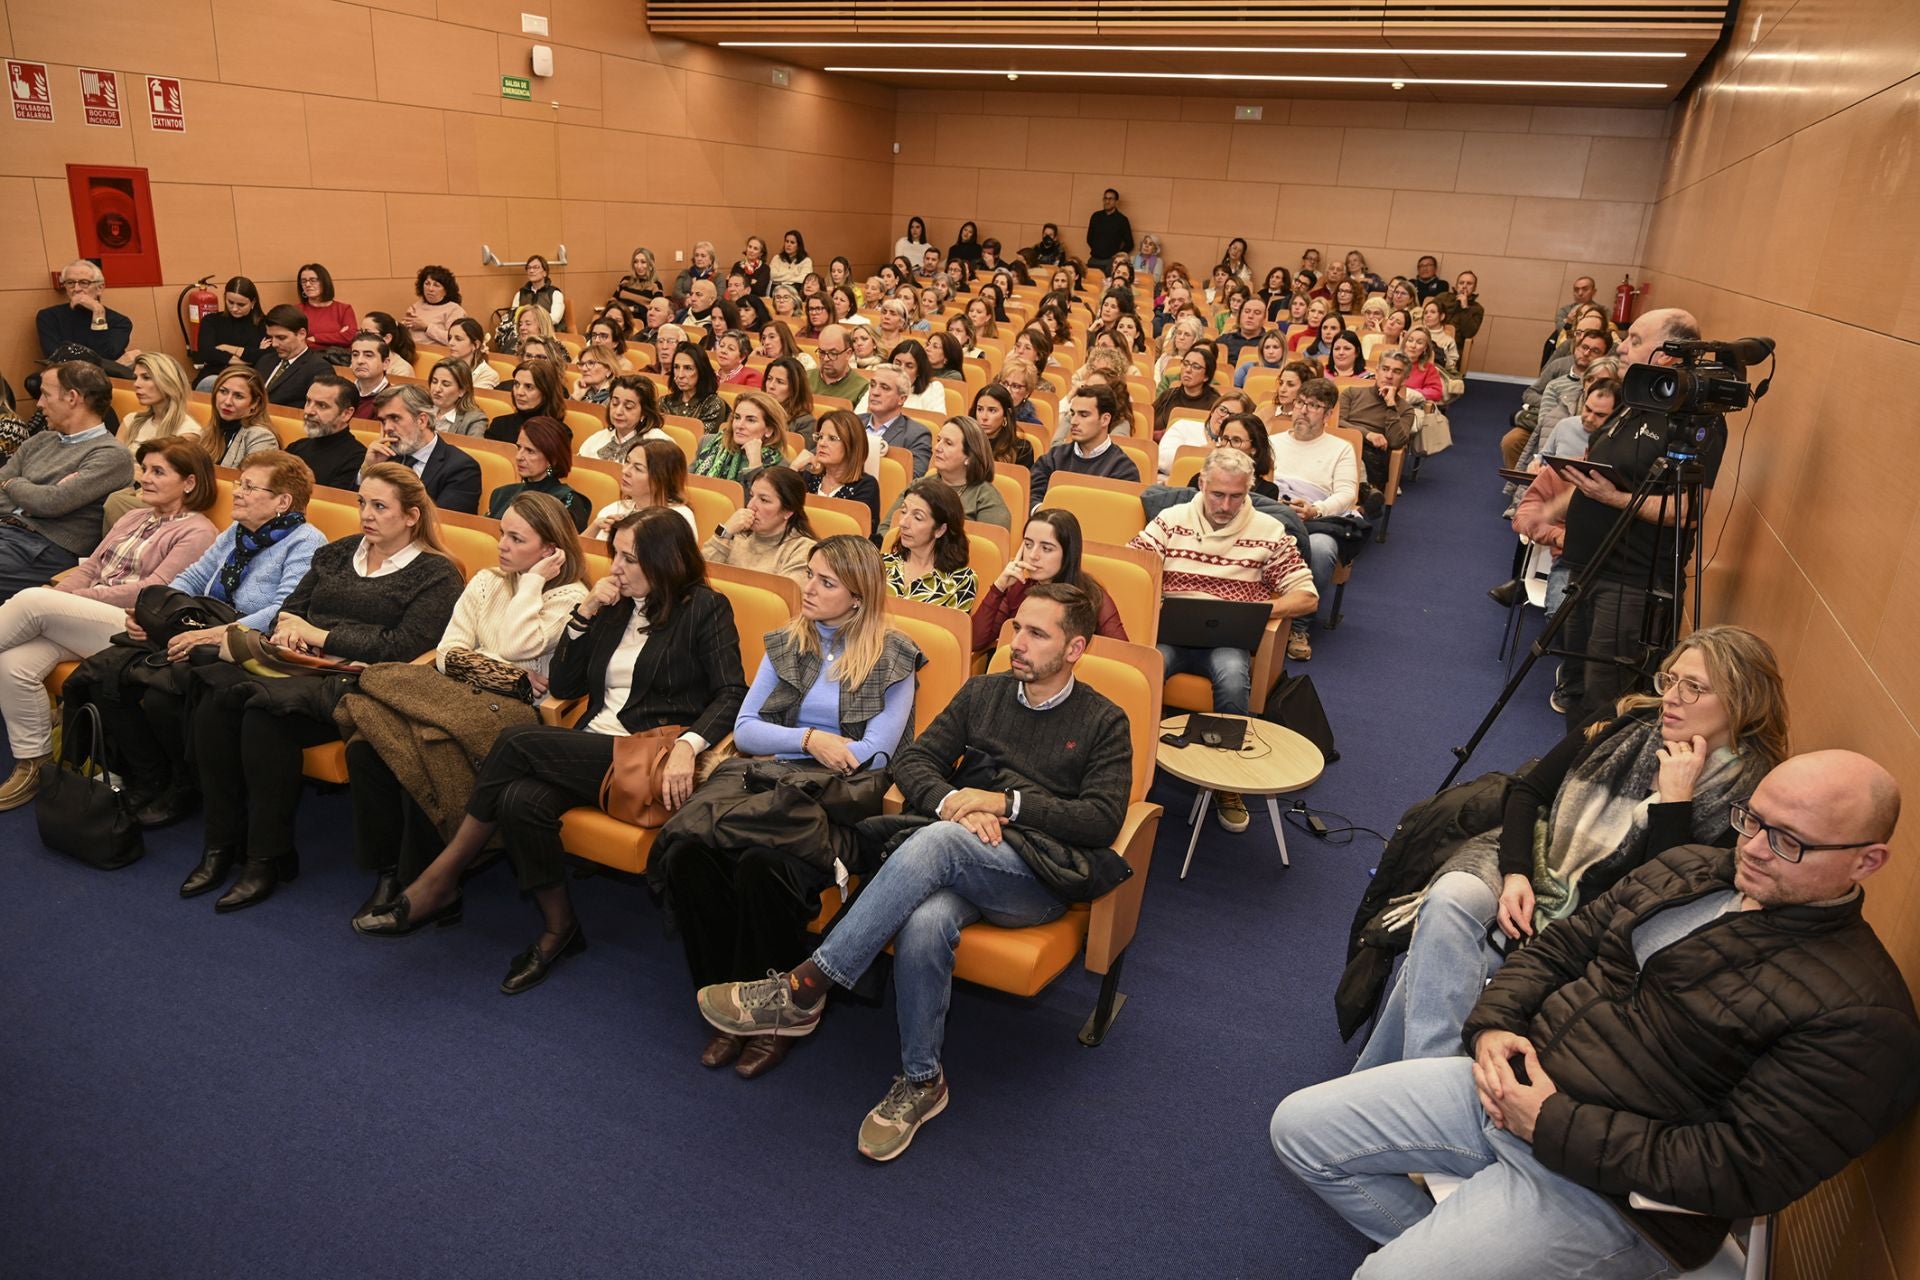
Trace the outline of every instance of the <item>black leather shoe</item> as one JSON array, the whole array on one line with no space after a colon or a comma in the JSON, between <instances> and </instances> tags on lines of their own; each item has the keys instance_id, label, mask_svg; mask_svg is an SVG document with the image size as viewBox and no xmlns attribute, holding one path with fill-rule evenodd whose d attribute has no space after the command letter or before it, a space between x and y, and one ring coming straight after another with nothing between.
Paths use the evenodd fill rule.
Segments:
<instances>
[{"instance_id":1,"label":"black leather shoe","mask_svg":"<svg viewBox=\"0 0 1920 1280\"><path fill-rule=\"evenodd\" d=\"M375 937L404 937L431 924L444 927L460 924L463 916L463 900L457 895L438 910L420 917L413 916L411 902L405 893L401 892L391 900L372 908L365 908L353 918L353 928L363 935Z\"/></svg>"},{"instance_id":2,"label":"black leather shoe","mask_svg":"<svg viewBox=\"0 0 1920 1280\"><path fill-rule=\"evenodd\" d=\"M144 829L163 828L174 824L193 814L199 806L199 794L193 791L177 791L170 789L135 810L135 820Z\"/></svg>"},{"instance_id":3,"label":"black leather shoe","mask_svg":"<svg viewBox=\"0 0 1920 1280\"><path fill-rule=\"evenodd\" d=\"M234 864L239 859L239 850L232 845L205 849L199 863L180 886L179 893L183 899L202 895L224 884Z\"/></svg>"},{"instance_id":4,"label":"black leather shoe","mask_svg":"<svg viewBox=\"0 0 1920 1280\"><path fill-rule=\"evenodd\" d=\"M400 887L395 870L380 871L374 889L355 912L355 919L366 916L391 906L400 894Z\"/></svg>"},{"instance_id":5,"label":"black leather shoe","mask_svg":"<svg viewBox=\"0 0 1920 1280\"><path fill-rule=\"evenodd\" d=\"M542 951L538 942L513 959L509 972L500 987L503 994L518 994L542 983L561 960L583 952L586 948L586 940L577 923L566 940L550 957Z\"/></svg>"},{"instance_id":6,"label":"black leather shoe","mask_svg":"<svg viewBox=\"0 0 1920 1280\"><path fill-rule=\"evenodd\" d=\"M296 879L298 872L297 855L290 854L282 858L273 860L247 859L240 876L231 889L216 902L215 911L221 913L233 912L256 905L270 897L276 885Z\"/></svg>"},{"instance_id":7,"label":"black leather shoe","mask_svg":"<svg viewBox=\"0 0 1920 1280\"><path fill-rule=\"evenodd\" d=\"M1512 579L1488 590L1488 595L1496 603L1505 608L1511 608L1520 597L1523 585L1519 579Z\"/></svg>"}]
</instances>

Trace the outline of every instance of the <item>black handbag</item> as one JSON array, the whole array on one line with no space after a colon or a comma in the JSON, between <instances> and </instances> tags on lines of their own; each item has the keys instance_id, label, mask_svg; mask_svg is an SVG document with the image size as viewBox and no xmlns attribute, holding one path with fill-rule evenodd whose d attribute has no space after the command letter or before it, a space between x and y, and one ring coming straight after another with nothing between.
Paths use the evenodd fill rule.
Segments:
<instances>
[{"instance_id":1,"label":"black handbag","mask_svg":"<svg viewBox=\"0 0 1920 1280\"><path fill-rule=\"evenodd\" d=\"M229 604L212 597L191 595L170 586L155 584L141 589L137 596L134 611L135 621L147 635L148 646L164 650L168 642L181 633L229 625L237 621L239 616Z\"/></svg>"},{"instance_id":2,"label":"black handbag","mask_svg":"<svg viewBox=\"0 0 1920 1280\"><path fill-rule=\"evenodd\" d=\"M75 728L84 723L88 729L82 748L82 734L68 733L57 764L43 771L36 799L36 819L43 845L101 870L119 869L137 861L145 852L143 836L123 789L106 774L104 736L98 709L90 703L83 706L72 721Z\"/></svg>"},{"instance_id":3,"label":"black handbag","mask_svg":"<svg viewBox=\"0 0 1920 1280\"><path fill-rule=\"evenodd\" d=\"M1326 763L1334 763L1340 758L1329 721L1310 675L1287 675L1269 695L1263 718L1293 731L1308 739L1321 753Z\"/></svg>"}]
</instances>

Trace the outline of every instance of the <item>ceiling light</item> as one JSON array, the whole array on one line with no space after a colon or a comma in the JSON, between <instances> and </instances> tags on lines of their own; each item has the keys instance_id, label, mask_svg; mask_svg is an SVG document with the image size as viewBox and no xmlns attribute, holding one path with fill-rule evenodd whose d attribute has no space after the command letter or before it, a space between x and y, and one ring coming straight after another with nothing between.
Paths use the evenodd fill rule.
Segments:
<instances>
[{"instance_id":1,"label":"ceiling light","mask_svg":"<svg viewBox=\"0 0 1920 1280\"><path fill-rule=\"evenodd\" d=\"M1680 59L1690 56L1684 52L1612 50L1481 49L1441 49L1437 48L1156 45L1009 43L778 41L719 41L719 47L744 49L925 50L968 50L991 51L1175 53L1281 55L1400 56L1661 59Z\"/></svg>"},{"instance_id":2,"label":"ceiling light","mask_svg":"<svg viewBox=\"0 0 1920 1280\"><path fill-rule=\"evenodd\" d=\"M1268 74L1025 69L1018 74L1037 77L1096 79L1128 79L1220 82L1319 83L1404 86L1409 85L1538 88L1665 90L1670 86L1655 82L1626 82L1408 77L1397 80L1391 77ZM850 74L957 76L1001 76L1009 73L993 69L859 66L829 66L824 71Z\"/></svg>"}]
</instances>

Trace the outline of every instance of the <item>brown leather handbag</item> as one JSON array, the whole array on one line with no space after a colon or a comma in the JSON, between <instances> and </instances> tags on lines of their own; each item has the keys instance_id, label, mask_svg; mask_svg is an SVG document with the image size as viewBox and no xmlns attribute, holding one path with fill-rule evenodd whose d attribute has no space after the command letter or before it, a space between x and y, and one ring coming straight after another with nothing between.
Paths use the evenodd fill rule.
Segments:
<instances>
[{"instance_id":1,"label":"brown leather handbag","mask_svg":"<svg viewBox=\"0 0 1920 1280\"><path fill-rule=\"evenodd\" d=\"M644 828L659 828L667 821L669 814L661 795L661 776L668 754L687 727L682 725L665 725L614 739L612 761L601 785L599 799L600 808L616 820Z\"/></svg>"}]
</instances>

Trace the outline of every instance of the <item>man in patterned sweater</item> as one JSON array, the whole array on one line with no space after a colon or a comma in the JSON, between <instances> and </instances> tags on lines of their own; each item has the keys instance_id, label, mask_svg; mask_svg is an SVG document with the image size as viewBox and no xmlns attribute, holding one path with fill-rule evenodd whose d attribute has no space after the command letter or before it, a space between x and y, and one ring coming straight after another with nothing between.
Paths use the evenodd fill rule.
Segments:
<instances>
[{"instance_id":1,"label":"man in patterned sweater","mask_svg":"<svg viewBox=\"0 0 1920 1280\"><path fill-rule=\"evenodd\" d=\"M1255 509L1247 500L1253 479L1252 459L1235 449L1224 446L1207 455L1197 479L1198 495L1191 503L1162 511L1129 545L1162 556L1162 597L1204 597L1236 602L1270 602L1273 616L1289 618L1313 613L1319 602L1310 571L1293 539L1278 520ZM1209 675L1215 712L1247 716L1250 708L1252 655L1245 650L1186 648L1160 644L1167 676L1190 671ZM1240 795L1222 792L1217 795L1217 812L1222 826L1233 832L1245 831L1250 819Z\"/></svg>"}]
</instances>

